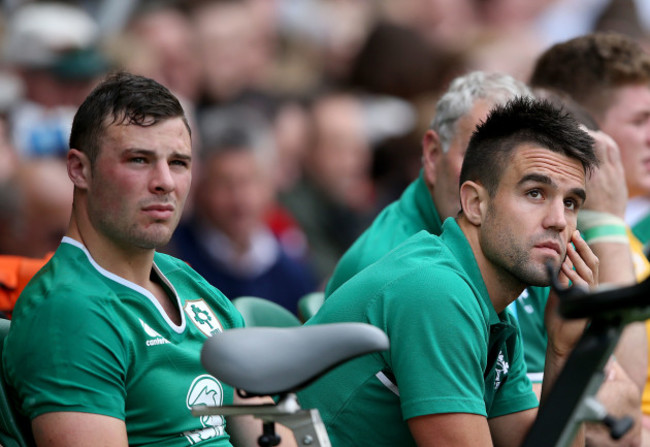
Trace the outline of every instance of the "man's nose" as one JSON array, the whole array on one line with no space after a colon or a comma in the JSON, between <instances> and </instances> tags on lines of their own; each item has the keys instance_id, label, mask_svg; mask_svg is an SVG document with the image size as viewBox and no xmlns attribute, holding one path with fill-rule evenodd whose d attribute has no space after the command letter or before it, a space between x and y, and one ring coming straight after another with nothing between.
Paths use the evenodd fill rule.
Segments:
<instances>
[{"instance_id":1,"label":"man's nose","mask_svg":"<svg viewBox=\"0 0 650 447\"><path fill-rule=\"evenodd\" d=\"M547 213L544 220L544 227L561 231L565 229L567 225L566 211L566 207L563 200L558 199L550 202L548 208Z\"/></svg>"},{"instance_id":2,"label":"man's nose","mask_svg":"<svg viewBox=\"0 0 650 447\"><path fill-rule=\"evenodd\" d=\"M174 180L171 172L170 167L166 162L159 162L155 164L152 174L151 182L151 186L152 191L157 192L161 192L166 193L171 191L174 187Z\"/></svg>"}]
</instances>

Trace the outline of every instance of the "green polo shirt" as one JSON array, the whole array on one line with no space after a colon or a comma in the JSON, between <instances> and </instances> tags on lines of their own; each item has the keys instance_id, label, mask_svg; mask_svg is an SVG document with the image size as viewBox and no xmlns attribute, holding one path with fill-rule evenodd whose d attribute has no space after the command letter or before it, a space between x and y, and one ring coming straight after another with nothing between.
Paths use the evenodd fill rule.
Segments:
<instances>
[{"instance_id":1,"label":"green polo shirt","mask_svg":"<svg viewBox=\"0 0 650 447\"><path fill-rule=\"evenodd\" d=\"M491 418L536 407L537 401L526 373L520 337L515 318L509 311L497 314L492 305L470 246L454 219L447 219L440 238L422 230L341 286L307 324L355 321L373 324L388 333L391 345L388 351L367 355L341 365L298 394L303 406L319 408L333 445L414 445L406 420L421 415L455 412L478 414Z\"/></svg>"},{"instance_id":2,"label":"green polo shirt","mask_svg":"<svg viewBox=\"0 0 650 447\"><path fill-rule=\"evenodd\" d=\"M546 355L547 341L547 332L544 322L545 309L550 291L550 287L528 287L508 308L518 320L524 346L525 361L527 366L529 378L533 383L541 383L543 379L543 375Z\"/></svg>"},{"instance_id":3,"label":"green polo shirt","mask_svg":"<svg viewBox=\"0 0 650 447\"><path fill-rule=\"evenodd\" d=\"M439 235L442 230L442 223L421 172L420 176L407 187L400 198L382 210L370 226L353 244L340 259L327 285L325 293L327 299L338 287L364 268L374 262L411 236L424 229L433 235Z\"/></svg>"},{"instance_id":4,"label":"green polo shirt","mask_svg":"<svg viewBox=\"0 0 650 447\"><path fill-rule=\"evenodd\" d=\"M413 235L424 229L434 235L440 235L442 228L441 219L434 204L421 172L418 178L407 187L399 199L386 207L376 218L368 229L356 240L339 261L326 288L325 293L326 299L346 281ZM520 320L520 326L525 346L525 356L532 381L540 382L543 374L546 351L547 336L544 324L544 310L550 288L529 287L509 308Z\"/></svg>"}]
</instances>

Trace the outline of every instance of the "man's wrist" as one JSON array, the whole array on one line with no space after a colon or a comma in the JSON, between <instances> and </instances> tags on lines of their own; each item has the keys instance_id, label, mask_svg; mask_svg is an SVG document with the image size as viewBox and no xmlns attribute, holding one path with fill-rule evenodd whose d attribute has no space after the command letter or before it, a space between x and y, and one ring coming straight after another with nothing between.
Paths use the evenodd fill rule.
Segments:
<instances>
[{"instance_id":1,"label":"man's wrist","mask_svg":"<svg viewBox=\"0 0 650 447\"><path fill-rule=\"evenodd\" d=\"M617 243L629 245L629 241L626 223L619 217L610 213L588 210L581 210L578 215L578 228L581 233L583 238L588 244L603 243Z\"/></svg>"}]
</instances>

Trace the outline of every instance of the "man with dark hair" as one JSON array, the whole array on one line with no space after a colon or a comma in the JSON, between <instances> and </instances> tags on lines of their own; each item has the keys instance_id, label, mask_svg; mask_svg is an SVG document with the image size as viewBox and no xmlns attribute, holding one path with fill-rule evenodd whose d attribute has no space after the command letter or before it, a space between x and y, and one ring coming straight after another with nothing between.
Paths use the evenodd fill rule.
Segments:
<instances>
[{"instance_id":1,"label":"man with dark hair","mask_svg":"<svg viewBox=\"0 0 650 447\"><path fill-rule=\"evenodd\" d=\"M460 171L467 144L476 125L484 119L491 108L517 96L527 96L533 99L533 95L525 84L506 74L474 71L454 79L447 90L437 102L434 118L422 138L422 167L420 175L408 186L399 199L385 208L339 260L328 282L325 292L327 297L351 277L378 259L410 236L423 229L438 236L445 218L456 216L459 210L458 185Z\"/></svg>"},{"instance_id":2,"label":"man with dark hair","mask_svg":"<svg viewBox=\"0 0 650 447\"><path fill-rule=\"evenodd\" d=\"M241 327L244 321L228 299L182 261L155 251L168 242L180 218L190 188L192 159L190 130L181 105L168 89L150 79L120 72L107 78L93 90L78 110L73 123L67 160L68 174L74 186L72 213L68 231L51 260L37 273L18 300L2 357L5 379L22 412L29 418L36 444L53 447L150 445L183 446L195 445L230 446L229 437L238 426L253 445L256 431L246 419L227 424L221 415L195 419L189 410L194 406L228 404L237 399L233 389L206 374L200 362L200 350L207 337L228 328Z\"/></svg>"},{"instance_id":3,"label":"man with dark hair","mask_svg":"<svg viewBox=\"0 0 650 447\"><path fill-rule=\"evenodd\" d=\"M364 321L380 327L390 336L390 351L355 360L337 368L299 394L303 406L318 406L334 445L520 445L536 416L537 399L528 380L516 320L505 308L530 284L545 286L550 282L545 265L550 262L564 284L595 286L599 263L576 229L578 211L585 200L585 178L598 163L590 138L573 119L548 103L519 98L493 109L471 139L463 164L460 191L461 213L445 220L440 238L422 230L340 286L308 324L344 321ZM583 328L581 324L565 325L554 312L547 312L548 346L542 400L546 396ZM551 310L558 299L552 294L549 298Z\"/></svg>"}]
</instances>

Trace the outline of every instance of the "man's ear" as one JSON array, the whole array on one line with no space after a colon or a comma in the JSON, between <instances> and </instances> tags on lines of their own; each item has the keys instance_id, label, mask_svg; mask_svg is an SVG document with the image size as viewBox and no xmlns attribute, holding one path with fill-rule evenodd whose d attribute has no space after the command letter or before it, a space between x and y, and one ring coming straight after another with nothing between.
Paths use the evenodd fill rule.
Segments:
<instances>
[{"instance_id":1,"label":"man's ear","mask_svg":"<svg viewBox=\"0 0 650 447\"><path fill-rule=\"evenodd\" d=\"M87 189L91 178L91 174L90 161L86 154L76 149L70 149L67 154L67 167L68 175L76 188L83 189Z\"/></svg>"},{"instance_id":2,"label":"man's ear","mask_svg":"<svg viewBox=\"0 0 650 447\"><path fill-rule=\"evenodd\" d=\"M468 180L463 183L460 188L460 194L461 206L463 213L469 222L476 226L481 226L487 212L489 195L485 187L478 183Z\"/></svg>"},{"instance_id":3,"label":"man's ear","mask_svg":"<svg viewBox=\"0 0 650 447\"><path fill-rule=\"evenodd\" d=\"M433 187L435 185L436 177L436 168L443 151L439 136L434 130L429 129L425 133L422 139L422 160L424 175L426 181L429 187Z\"/></svg>"}]
</instances>

